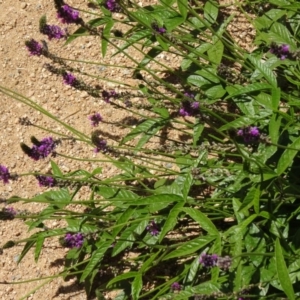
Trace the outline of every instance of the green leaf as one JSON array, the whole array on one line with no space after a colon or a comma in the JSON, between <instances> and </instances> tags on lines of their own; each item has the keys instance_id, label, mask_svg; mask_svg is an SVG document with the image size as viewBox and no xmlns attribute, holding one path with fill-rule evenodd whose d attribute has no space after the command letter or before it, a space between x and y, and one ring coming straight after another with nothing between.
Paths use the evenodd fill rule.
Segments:
<instances>
[{"instance_id":1,"label":"green leaf","mask_svg":"<svg viewBox=\"0 0 300 300\"><path fill-rule=\"evenodd\" d=\"M144 121L144 122L140 124L135 128L128 134L123 138L120 144L122 145L129 141L133 139L137 136L141 134L146 133L152 129L154 128L156 129L158 123L159 125L162 120L161 118L155 118L153 119L148 119Z\"/></svg>"},{"instance_id":2,"label":"green leaf","mask_svg":"<svg viewBox=\"0 0 300 300\"><path fill-rule=\"evenodd\" d=\"M261 62L260 59L253 57L255 56L248 55L248 58L255 67L262 73L265 78L273 87L277 87L277 81L275 76L272 71L266 64Z\"/></svg>"},{"instance_id":3,"label":"green leaf","mask_svg":"<svg viewBox=\"0 0 300 300\"><path fill-rule=\"evenodd\" d=\"M36 242L36 239L32 239L32 240L27 241L19 257L18 256L18 260L17 263L19 264L28 252L33 246ZM32 238L36 236L36 234L34 234L30 237Z\"/></svg>"},{"instance_id":4,"label":"green leaf","mask_svg":"<svg viewBox=\"0 0 300 300\"><path fill-rule=\"evenodd\" d=\"M140 273L136 272L126 272L128 273L124 273L112 279L108 282L107 287L108 287L119 281L122 281L126 279L135 277Z\"/></svg>"},{"instance_id":5,"label":"green leaf","mask_svg":"<svg viewBox=\"0 0 300 300\"><path fill-rule=\"evenodd\" d=\"M210 61L217 65L219 65L223 57L224 47L224 46L221 40L219 39L218 39L207 52L208 56Z\"/></svg>"},{"instance_id":6,"label":"green leaf","mask_svg":"<svg viewBox=\"0 0 300 300\"><path fill-rule=\"evenodd\" d=\"M41 235L38 235L37 239L36 240L35 254L34 255L35 262L37 262L39 258L42 248L43 244L44 244L45 236Z\"/></svg>"},{"instance_id":7,"label":"green leaf","mask_svg":"<svg viewBox=\"0 0 300 300\"><path fill-rule=\"evenodd\" d=\"M219 231L208 217L198 210L191 208L185 207L181 209L181 210L187 213L197 222L198 222L202 229L206 231L210 234L215 235L219 235Z\"/></svg>"},{"instance_id":8,"label":"green leaf","mask_svg":"<svg viewBox=\"0 0 300 300\"><path fill-rule=\"evenodd\" d=\"M278 161L277 170L276 172L278 176L285 172L285 171L292 163L294 159L294 158L299 151L300 149L300 137L299 137L291 144L287 146L289 147L299 149L299 150L286 149Z\"/></svg>"},{"instance_id":9,"label":"green leaf","mask_svg":"<svg viewBox=\"0 0 300 300\"><path fill-rule=\"evenodd\" d=\"M177 222L177 218L179 213L180 213L180 209L184 206L184 202L179 202L172 208L167 218L161 231L160 237L159 238L159 242L161 242L167 233L172 230L175 226Z\"/></svg>"},{"instance_id":10,"label":"green leaf","mask_svg":"<svg viewBox=\"0 0 300 300\"><path fill-rule=\"evenodd\" d=\"M269 90L273 88L271 85L263 83L253 83L255 84L251 84L244 86L238 85L230 86L226 87L226 89L229 94L224 100L225 100L242 95L247 94L258 91L265 90Z\"/></svg>"},{"instance_id":11,"label":"green leaf","mask_svg":"<svg viewBox=\"0 0 300 300\"><path fill-rule=\"evenodd\" d=\"M199 257L197 256L191 264L189 268L188 272L185 279L185 283L187 283L187 284L192 282L195 278L197 274L199 267Z\"/></svg>"},{"instance_id":12,"label":"green leaf","mask_svg":"<svg viewBox=\"0 0 300 300\"><path fill-rule=\"evenodd\" d=\"M268 31L268 36L269 36L271 41L276 41L276 43L281 43L290 45L292 51L296 49L296 45L292 38L291 37L290 33L287 28L287 27L282 24L281 25L278 21L271 26L269 33Z\"/></svg>"},{"instance_id":13,"label":"green leaf","mask_svg":"<svg viewBox=\"0 0 300 300\"><path fill-rule=\"evenodd\" d=\"M197 144L200 138L205 126L199 122L199 119L197 119L197 123L194 125L193 130L193 146L195 147Z\"/></svg>"},{"instance_id":14,"label":"green leaf","mask_svg":"<svg viewBox=\"0 0 300 300\"><path fill-rule=\"evenodd\" d=\"M87 29L82 27L81 27L77 29L73 34L69 35L65 43L64 42L64 46L68 45L71 42L77 38L81 36L87 36L89 35Z\"/></svg>"},{"instance_id":15,"label":"green leaf","mask_svg":"<svg viewBox=\"0 0 300 300\"><path fill-rule=\"evenodd\" d=\"M208 244L215 240L217 236L213 235L208 235L210 236L202 236L189 241L182 244L175 250L171 252L164 257L163 256L163 260L166 260L179 257L188 255L193 254L198 251L198 250L203 248Z\"/></svg>"},{"instance_id":16,"label":"green leaf","mask_svg":"<svg viewBox=\"0 0 300 300\"><path fill-rule=\"evenodd\" d=\"M140 274L138 274L134 279L132 283L131 295L133 300L137 300L139 299L139 295L142 289L143 282L142 279L142 275Z\"/></svg>"},{"instance_id":17,"label":"green leaf","mask_svg":"<svg viewBox=\"0 0 300 300\"><path fill-rule=\"evenodd\" d=\"M107 49L109 39L110 35L111 28L113 27L114 23L114 22L111 18L107 23L103 31L103 32L102 36L101 41L102 57L105 57Z\"/></svg>"},{"instance_id":18,"label":"green leaf","mask_svg":"<svg viewBox=\"0 0 300 300\"><path fill-rule=\"evenodd\" d=\"M278 109L279 103L281 99L281 89L279 88L273 88L272 91L272 107L274 111L277 111Z\"/></svg>"},{"instance_id":19,"label":"green leaf","mask_svg":"<svg viewBox=\"0 0 300 300\"><path fill-rule=\"evenodd\" d=\"M211 99L218 99L222 98L225 94L227 92L223 89L222 85L217 85L213 86L213 87L206 90L205 93L206 96Z\"/></svg>"},{"instance_id":20,"label":"green leaf","mask_svg":"<svg viewBox=\"0 0 300 300\"><path fill-rule=\"evenodd\" d=\"M204 18L211 24L213 24L216 20L218 16L218 7L216 3L212 1L206 1L204 8Z\"/></svg>"},{"instance_id":21,"label":"green leaf","mask_svg":"<svg viewBox=\"0 0 300 300\"><path fill-rule=\"evenodd\" d=\"M50 161L53 175L56 176L63 177L63 173L62 172L59 168L57 164L52 160Z\"/></svg>"},{"instance_id":22,"label":"green leaf","mask_svg":"<svg viewBox=\"0 0 300 300\"><path fill-rule=\"evenodd\" d=\"M275 246L275 255L277 274L278 278L281 285L285 293L288 297L289 300L293 300L296 299L295 296L293 288L289 275L285 262L283 255L282 250L279 239L276 239Z\"/></svg>"},{"instance_id":23,"label":"green leaf","mask_svg":"<svg viewBox=\"0 0 300 300\"><path fill-rule=\"evenodd\" d=\"M132 216L135 211L135 209L131 207L130 207L126 209L124 213L120 216L116 222L112 231L112 237L115 238L118 234L128 223L127 223L128 221Z\"/></svg>"},{"instance_id":24,"label":"green leaf","mask_svg":"<svg viewBox=\"0 0 300 300\"><path fill-rule=\"evenodd\" d=\"M164 24L167 30L168 31L170 32L175 29L179 26L185 21L184 17L177 15L179 16L175 16L171 18L169 18L164 20Z\"/></svg>"},{"instance_id":25,"label":"green leaf","mask_svg":"<svg viewBox=\"0 0 300 300\"><path fill-rule=\"evenodd\" d=\"M101 242L101 243L97 245L97 250L94 251L90 259L81 276L80 281L81 282L82 282L90 275L93 270L99 266L104 255L108 248L111 247L112 243L112 241L104 241L106 242Z\"/></svg>"},{"instance_id":26,"label":"green leaf","mask_svg":"<svg viewBox=\"0 0 300 300\"><path fill-rule=\"evenodd\" d=\"M177 0L177 4L179 11L181 15L184 19L185 20L187 16L188 6L188 0Z\"/></svg>"},{"instance_id":27,"label":"green leaf","mask_svg":"<svg viewBox=\"0 0 300 300\"><path fill-rule=\"evenodd\" d=\"M238 211L240 211L244 209L244 208L249 209L254 203L255 202L259 201L260 197L260 188L259 190L256 186L252 186L254 187L251 187L243 201L241 206L240 207ZM258 211L257 213L259 213Z\"/></svg>"}]
</instances>

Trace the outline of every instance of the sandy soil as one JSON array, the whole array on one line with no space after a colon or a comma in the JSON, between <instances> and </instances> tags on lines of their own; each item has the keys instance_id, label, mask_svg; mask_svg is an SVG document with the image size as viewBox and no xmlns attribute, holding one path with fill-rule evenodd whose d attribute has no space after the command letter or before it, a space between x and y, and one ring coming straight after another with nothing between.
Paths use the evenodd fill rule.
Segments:
<instances>
[{"instance_id":1,"label":"sandy soil","mask_svg":"<svg viewBox=\"0 0 300 300\"><path fill-rule=\"evenodd\" d=\"M63 84L62 79L46 70L44 64L48 62L45 57L30 57L24 45L25 40L33 38L37 40L46 39L38 31L38 20L43 14L47 13L48 23L60 25L56 17L53 2L49 0L0 0L0 60L1 68L0 85L8 87L32 99L52 113L87 134L91 134L91 126L87 117L95 112L100 112L105 122L101 126L102 130L116 137L125 134L122 130L109 122L121 122L125 116L123 112L116 110L100 99L95 99L84 92L76 90ZM10 300L25 299L63 299L82 300L86 298L83 288L73 280L65 282L60 278L55 279L38 289L46 280L33 281L20 284L12 284L17 282L37 278L41 278L54 275L63 269L62 260L67 250L59 245L58 241L54 239L46 242L37 264L31 250L21 262L17 264L18 258L24 246L16 246L10 249L5 249L0 257L0 299ZM45 116L7 96L0 94L1 111L0 120L1 129L0 148L0 164L8 167L11 173L23 174L28 172L37 171L46 173L50 168L50 159L35 162L22 153L20 146L21 141L30 144L30 137L34 134L38 139L50 135L46 132L33 126L21 126L18 119L27 117L33 124L56 131L60 133L67 134L66 130ZM84 80L93 85L98 84L108 90L113 89L119 92L126 91L126 86L121 83L132 85L130 65L122 55L109 59L110 50L106 59L102 59L98 41L91 37L85 37L77 40L70 45L62 48L63 42L54 40L48 43L49 49L59 56L71 59L90 60L119 65L125 65L129 67L120 70L101 66L76 65L85 72L89 72L98 76L112 78L120 83L107 83L100 80L91 79ZM46 190L39 187L34 176L20 176L17 181L12 181L7 185L0 184L0 209L8 204L4 201L15 194L27 198ZM10 221L0 220L0 235L2 244L10 240L22 240L30 235L24 222L18 218ZM66 140L59 146L58 151L73 156L101 158L101 154L94 155L92 147L88 147L80 143ZM91 170L100 165L96 163L78 162L57 156L54 160L66 172L81 168ZM18 203L10 205L19 211L26 210L30 212L39 212L43 205ZM86 10L94 11L87 6L88 0L67 0L68 4ZM104 169L104 177L108 177L113 171L109 165L100 164ZM60 226L60 221L53 221L46 225L52 228ZM80 13L85 20L91 18L87 13ZM70 33L74 29L73 25L68 27ZM244 39L245 45L249 42ZM138 97L132 100L139 101Z\"/></svg>"}]
</instances>

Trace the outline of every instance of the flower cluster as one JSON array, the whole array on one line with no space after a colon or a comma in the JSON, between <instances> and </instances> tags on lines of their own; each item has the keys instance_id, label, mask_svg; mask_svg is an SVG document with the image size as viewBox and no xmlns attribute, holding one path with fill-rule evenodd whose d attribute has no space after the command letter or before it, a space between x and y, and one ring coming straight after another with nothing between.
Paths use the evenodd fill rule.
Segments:
<instances>
[{"instance_id":1,"label":"flower cluster","mask_svg":"<svg viewBox=\"0 0 300 300\"><path fill-rule=\"evenodd\" d=\"M94 150L95 153L104 152L108 151L107 141L102 138L98 136L98 131L96 131L92 133L92 138L91 136L92 143L97 147Z\"/></svg>"},{"instance_id":2,"label":"flower cluster","mask_svg":"<svg viewBox=\"0 0 300 300\"><path fill-rule=\"evenodd\" d=\"M6 220L11 220L15 218L13 217L15 217L17 213L15 209L12 207L5 207L3 208L2 209L2 218Z\"/></svg>"},{"instance_id":3,"label":"flower cluster","mask_svg":"<svg viewBox=\"0 0 300 300\"><path fill-rule=\"evenodd\" d=\"M11 179L11 176L9 172L8 168L2 165L0 165L0 180L2 180L4 184L6 184L10 181L8 180Z\"/></svg>"},{"instance_id":4,"label":"flower cluster","mask_svg":"<svg viewBox=\"0 0 300 300\"><path fill-rule=\"evenodd\" d=\"M42 33L48 36L49 40L53 39L60 39L66 37L66 32L59 27L60 26L54 25L50 25L46 24L41 30Z\"/></svg>"},{"instance_id":5,"label":"flower cluster","mask_svg":"<svg viewBox=\"0 0 300 300\"><path fill-rule=\"evenodd\" d=\"M42 187L51 187L55 186L56 182L55 178L54 178L50 176L37 175L36 178L38 181L39 186Z\"/></svg>"},{"instance_id":6,"label":"flower cluster","mask_svg":"<svg viewBox=\"0 0 300 300\"><path fill-rule=\"evenodd\" d=\"M120 7L116 0L108 0L105 2L105 6L109 11L113 12L117 12L120 11Z\"/></svg>"},{"instance_id":7,"label":"flower cluster","mask_svg":"<svg viewBox=\"0 0 300 300\"><path fill-rule=\"evenodd\" d=\"M276 45L275 43L272 43L270 49L270 53L271 53L275 55L282 60L283 60L289 57L290 53L289 45L284 44L280 45Z\"/></svg>"},{"instance_id":8,"label":"flower cluster","mask_svg":"<svg viewBox=\"0 0 300 300\"><path fill-rule=\"evenodd\" d=\"M214 254L211 255L204 253L202 254L201 255L199 261L204 267L208 268L216 266L218 261L218 255Z\"/></svg>"},{"instance_id":9,"label":"flower cluster","mask_svg":"<svg viewBox=\"0 0 300 300\"><path fill-rule=\"evenodd\" d=\"M91 121L91 125L94 127L98 126L101 121L102 121L102 116L98 113L96 113L92 115L87 118Z\"/></svg>"},{"instance_id":10,"label":"flower cluster","mask_svg":"<svg viewBox=\"0 0 300 300\"><path fill-rule=\"evenodd\" d=\"M154 23L153 22L151 26L154 31L159 34L163 34L166 33L166 29L163 27L159 27L158 24Z\"/></svg>"},{"instance_id":11,"label":"flower cluster","mask_svg":"<svg viewBox=\"0 0 300 300\"><path fill-rule=\"evenodd\" d=\"M182 106L179 111L179 115L184 116L194 116L198 114L199 112L199 103L195 101L196 102L192 102L187 100L182 102Z\"/></svg>"},{"instance_id":12,"label":"flower cluster","mask_svg":"<svg viewBox=\"0 0 300 300\"><path fill-rule=\"evenodd\" d=\"M109 92L104 90L103 92L102 90L102 96L105 102L108 103L110 102L110 98L117 98L118 95L116 91L113 91L115 90Z\"/></svg>"},{"instance_id":13,"label":"flower cluster","mask_svg":"<svg viewBox=\"0 0 300 300\"><path fill-rule=\"evenodd\" d=\"M260 133L258 128L256 127L248 127L241 129L237 131L237 135L243 138L245 143L253 143L258 141L260 137Z\"/></svg>"},{"instance_id":14,"label":"flower cluster","mask_svg":"<svg viewBox=\"0 0 300 300\"><path fill-rule=\"evenodd\" d=\"M84 238L83 234L79 233L71 234L72 233L67 233L64 238L65 246L69 248L75 248L73 247L79 248L83 245L84 239Z\"/></svg>"},{"instance_id":15,"label":"flower cluster","mask_svg":"<svg viewBox=\"0 0 300 300\"><path fill-rule=\"evenodd\" d=\"M151 221L147 227L146 228L149 233L153 236L157 236L159 233L159 228L155 221Z\"/></svg>"},{"instance_id":16,"label":"flower cluster","mask_svg":"<svg viewBox=\"0 0 300 300\"><path fill-rule=\"evenodd\" d=\"M45 158L51 154L52 154L56 146L56 144L52 137L49 137L45 138L40 141L35 140L34 144L30 149L27 145L23 143L21 145L22 150L30 157L36 161Z\"/></svg>"},{"instance_id":17,"label":"flower cluster","mask_svg":"<svg viewBox=\"0 0 300 300\"><path fill-rule=\"evenodd\" d=\"M43 46L33 39L30 40L25 42L25 46L26 46L31 56L40 56L42 54L43 50Z\"/></svg>"},{"instance_id":18,"label":"flower cluster","mask_svg":"<svg viewBox=\"0 0 300 300\"><path fill-rule=\"evenodd\" d=\"M79 13L79 12L71 8L69 5L65 4L58 9L57 17L61 20L62 23L71 24L73 23L78 24L80 20Z\"/></svg>"},{"instance_id":19,"label":"flower cluster","mask_svg":"<svg viewBox=\"0 0 300 300\"><path fill-rule=\"evenodd\" d=\"M201 255L199 261L204 267L209 268L217 266L221 269L223 270L227 270L230 268L232 260L229 256L221 257L216 254L209 255L209 254L204 253L202 254Z\"/></svg>"},{"instance_id":20,"label":"flower cluster","mask_svg":"<svg viewBox=\"0 0 300 300\"><path fill-rule=\"evenodd\" d=\"M180 291L181 290L181 286L178 282L174 282L171 286L171 289L174 291Z\"/></svg>"},{"instance_id":21,"label":"flower cluster","mask_svg":"<svg viewBox=\"0 0 300 300\"><path fill-rule=\"evenodd\" d=\"M73 87L77 85L78 83L78 81L74 75L70 73L66 73L64 74L63 75L63 80L66 85L69 85Z\"/></svg>"}]
</instances>

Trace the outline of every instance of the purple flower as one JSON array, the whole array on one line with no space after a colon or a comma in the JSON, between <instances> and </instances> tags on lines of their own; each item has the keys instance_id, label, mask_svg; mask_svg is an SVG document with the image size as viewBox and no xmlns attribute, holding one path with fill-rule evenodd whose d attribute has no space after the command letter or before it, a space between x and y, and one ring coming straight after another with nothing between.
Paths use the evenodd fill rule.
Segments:
<instances>
[{"instance_id":1,"label":"purple flower","mask_svg":"<svg viewBox=\"0 0 300 300\"><path fill-rule=\"evenodd\" d=\"M73 86L74 87L77 83L78 82L76 78L73 74L69 73L65 73L63 76L64 83L67 85Z\"/></svg>"},{"instance_id":2,"label":"purple flower","mask_svg":"<svg viewBox=\"0 0 300 300\"><path fill-rule=\"evenodd\" d=\"M4 184L5 184L9 183L9 179L11 179L11 176L8 170L8 168L2 165L0 165L0 180L2 180Z\"/></svg>"},{"instance_id":3,"label":"purple flower","mask_svg":"<svg viewBox=\"0 0 300 300\"><path fill-rule=\"evenodd\" d=\"M181 286L178 282L174 282L171 286L171 289L174 291L180 291L181 290Z\"/></svg>"},{"instance_id":4,"label":"purple flower","mask_svg":"<svg viewBox=\"0 0 300 300\"><path fill-rule=\"evenodd\" d=\"M42 28L41 32L46 35L48 36L49 40L54 39L52 38L59 39L64 38L66 36L66 32L59 27L60 26L54 25L49 25L47 24Z\"/></svg>"},{"instance_id":5,"label":"purple flower","mask_svg":"<svg viewBox=\"0 0 300 300\"><path fill-rule=\"evenodd\" d=\"M162 34L166 33L166 29L163 27L159 27L156 23L152 23L151 27L157 32L155 33Z\"/></svg>"},{"instance_id":6,"label":"purple flower","mask_svg":"<svg viewBox=\"0 0 300 300\"><path fill-rule=\"evenodd\" d=\"M82 247L84 241L84 237L83 234L79 233L71 234L73 233L67 233L64 238L65 246L69 248L74 248L74 247L78 248Z\"/></svg>"},{"instance_id":7,"label":"purple flower","mask_svg":"<svg viewBox=\"0 0 300 300\"><path fill-rule=\"evenodd\" d=\"M185 99L182 103L182 106L179 111L179 115L184 116L194 116L198 114L199 112L199 103L195 101L193 102L186 100Z\"/></svg>"},{"instance_id":8,"label":"purple flower","mask_svg":"<svg viewBox=\"0 0 300 300\"><path fill-rule=\"evenodd\" d=\"M79 23L80 19L79 16L79 12L71 8L69 5L66 4L61 7L60 7L58 11L57 16L61 21L63 23L72 24L70 23L75 23L75 24Z\"/></svg>"},{"instance_id":9,"label":"purple flower","mask_svg":"<svg viewBox=\"0 0 300 300\"><path fill-rule=\"evenodd\" d=\"M103 139L101 139L99 138L98 142L95 144L96 148L94 150L95 153L104 152L106 152L108 149L107 145L107 141Z\"/></svg>"},{"instance_id":10,"label":"purple flower","mask_svg":"<svg viewBox=\"0 0 300 300\"><path fill-rule=\"evenodd\" d=\"M46 138L45 138L40 141L38 141L30 148L26 145L25 144L21 144L21 147L22 149L28 156L37 161L38 160L45 158L51 154L52 154L56 146L56 144L52 137L48 137Z\"/></svg>"},{"instance_id":11,"label":"purple flower","mask_svg":"<svg viewBox=\"0 0 300 300\"><path fill-rule=\"evenodd\" d=\"M55 186L56 182L55 178L54 178L50 176L47 176L39 175L37 176L36 177L36 178L38 181L39 186L42 187L51 187Z\"/></svg>"},{"instance_id":12,"label":"purple flower","mask_svg":"<svg viewBox=\"0 0 300 300\"><path fill-rule=\"evenodd\" d=\"M114 12L116 12L120 10L120 6L118 4L116 0L108 0L105 2L105 6L109 11Z\"/></svg>"},{"instance_id":13,"label":"purple flower","mask_svg":"<svg viewBox=\"0 0 300 300\"><path fill-rule=\"evenodd\" d=\"M289 45L283 44L279 46L274 43L272 43L270 49L270 53L274 54L275 55L282 60L287 59L290 54L290 49Z\"/></svg>"},{"instance_id":14,"label":"purple flower","mask_svg":"<svg viewBox=\"0 0 300 300\"><path fill-rule=\"evenodd\" d=\"M184 95L184 96L189 98L194 99L194 94L193 94L189 92L185 92Z\"/></svg>"},{"instance_id":15,"label":"purple flower","mask_svg":"<svg viewBox=\"0 0 300 300\"><path fill-rule=\"evenodd\" d=\"M13 217L15 217L17 213L13 207L5 207L1 209L3 210L2 211L4 219L8 219L10 220L15 218Z\"/></svg>"},{"instance_id":16,"label":"purple flower","mask_svg":"<svg viewBox=\"0 0 300 300\"><path fill-rule=\"evenodd\" d=\"M94 127L98 126L99 124L102 120L102 118L100 114L98 113L96 113L88 117L91 122L91 125Z\"/></svg>"},{"instance_id":17,"label":"purple flower","mask_svg":"<svg viewBox=\"0 0 300 300\"><path fill-rule=\"evenodd\" d=\"M159 230L158 226L155 221L151 221L147 227L146 228L151 235L153 236L157 236L159 234Z\"/></svg>"},{"instance_id":18,"label":"purple flower","mask_svg":"<svg viewBox=\"0 0 300 300\"><path fill-rule=\"evenodd\" d=\"M211 255L204 253L202 254L201 255L199 261L204 267L208 268L216 266L218 261L218 255L215 254Z\"/></svg>"},{"instance_id":19,"label":"purple flower","mask_svg":"<svg viewBox=\"0 0 300 300\"><path fill-rule=\"evenodd\" d=\"M25 42L25 44L31 56L39 56L41 55L43 50L43 46L33 39L30 40Z\"/></svg>"},{"instance_id":20,"label":"purple flower","mask_svg":"<svg viewBox=\"0 0 300 300\"><path fill-rule=\"evenodd\" d=\"M237 135L241 137L243 137L245 143L253 143L258 141L260 137L260 133L258 128L256 127L247 127L242 129L241 129L237 131Z\"/></svg>"},{"instance_id":21,"label":"purple flower","mask_svg":"<svg viewBox=\"0 0 300 300\"><path fill-rule=\"evenodd\" d=\"M117 94L114 90L109 92L108 92L104 90L103 92L102 90L102 95L103 97L105 102L108 103L110 102L110 98L117 98L118 95Z\"/></svg>"}]
</instances>

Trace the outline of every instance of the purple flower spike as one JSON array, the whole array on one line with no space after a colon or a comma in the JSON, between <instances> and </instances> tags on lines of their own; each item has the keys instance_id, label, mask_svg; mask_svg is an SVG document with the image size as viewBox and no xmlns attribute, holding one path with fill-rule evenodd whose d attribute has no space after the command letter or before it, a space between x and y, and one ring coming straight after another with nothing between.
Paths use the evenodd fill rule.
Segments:
<instances>
[{"instance_id":1,"label":"purple flower spike","mask_svg":"<svg viewBox=\"0 0 300 300\"><path fill-rule=\"evenodd\" d=\"M39 175L37 176L36 177L36 178L38 181L39 186L42 187L51 187L55 186L56 182L55 178L54 178L50 176L47 176Z\"/></svg>"},{"instance_id":2,"label":"purple flower spike","mask_svg":"<svg viewBox=\"0 0 300 300\"><path fill-rule=\"evenodd\" d=\"M114 12L118 12L120 10L120 6L118 4L116 0L108 0L105 2L105 6L109 11Z\"/></svg>"},{"instance_id":3,"label":"purple flower spike","mask_svg":"<svg viewBox=\"0 0 300 300\"><path fill-rule=\"evenodd\" d=\"M186 101L186 100L182 102L182 106L179 111L179 115L184 116L194 116L198 114L199 112L199 106L200 106L198 102L194 101L195 102Z\"/></svg>"},{"instance_id":4,"label":"purple flower spike","mask_svg":"<svg viewBox=\"0 0 300 300\"><path fill-rule=\"evenodd\" d=\"M74 248L74 247L78 248L82 247L84 240L84 236L80 233L70 234L72 233L67 233L65 236L64 240L65 242L65 246L69 248Z\"/></svg>"},{"instance_id":5,"label":"purple flower spike","mask_svg":"<svg viewBox=\"0 0 300 300\"><path fill-rule=\"evenodd\" d=\"M160 27L155 23L154 23L151 25L153 30L157 33L159 34L163 34L166 33L166 29L164 27Z\"/></svg>"},{"instance_id":6,"label":"purple flower spike","mask_svg":"<svg viewBox=\"0 0 300 300\"><path fill-rule=\"evenodd\" d=\"M146 228L149 233L153 236L157 236L159 234L159 230L158 226L155 221L151 221L147 227Z\"/></svg>"},{"instance_id":7,"label":"purple flower spike","mask_svg":"<svg viewBox=\"0 0 300 300\"><path fill-rule=\"evenodd\" d=\"M10 174L8 168L2 165L0 165L0 180L2 180L4 184L5 184L9 183L9 179L11 179L11 175Z\"/></svg>"},{"instance_id":8,"label":"purple flower spike","mask_svg":"<svg viewBox=\"0 0 300 300\"><path fill-rule=\"evenodd\" d=\"M95 153L104 152L106 152L108 149L107 145L107 141L103 139L99 139L96 145L96 148L94 150Z\"/></svg>"},{"instance_id":9,"label":"purple flower spike","mask_svg":"<svg viewBox=\"0 0 300 300\"><path fill-rule=\"evenodd\" d=\"M74 23L76 24L80 22L79 12L71 8L69 5L65 4L58 10L57 16L61 21L63 23L69 24Z\"/></svg>"},{"instance_id":10,"label":"purple flower spike","mask_svg":"<svg viewBox=\"0 0 300 300\"><path fill-rule=\"evenodd\" d=\"M60 39L65 37L66 36L66 32L59 27L60 26L54 25L45 25L42 30L42 33L48 36L49 40L53 39Z\"/></svg>"},{"instance_id":11,"label":"purple flower spike","mask_svg":"<svg viewBox=\"0 0 300 300\"><path fill-rule=\"evenodd\" d=\"M98 113L96 113L88 117L91 122L91 125L94 127L98 126L99 124L102 120L102 118L100 114Z\"/></svg>"},{"instance_id":12,"label":"purple flower spike","mask_svg":"<svg viewBox=\"0 0 300 300\"><path fill-rule=\"evenodd\" d=\"M209 268L216 266L218 261L218 255L215 254L211 255L204 253L202 254L201 255L199 261L204 267Z\"/></svg>"},{"instance_id":13,"label":"purple flower spike","mask_svg":"<svg viewBox=\"0 0 300 300\"><path fill-rule=\"evenodd\" d=\"M4 215L5 219L9 219L10 220L14 219L14 217L15 217L17 213L15 209L12 207L4 207L3 209L2 207L2 212Z\"/></svg>"},{"instance_id":14,"label":"purple flower spike","mask_svg":"<svg viewBox=\"0 0 300 300\"><path fill-rule=\"evenodd\" d=\"M113 90L113 91L108 92L104 90L103 89L102 94L103 98L106 103L109 103L110 102L110 98L117 98L118 95L117 92Z\"/></svg>"},{"instance_id":15,"label":"purple flower spike","mask_svg":"<svg viewBox=\"0 0 300 300\"><path fill-rule=\"evenodd\" d=\"M174 282L171 286L171 289L174 291L180 291L181 290L181 286L178 282Z\"/></svg>"},{"instance_id":16,"label":"purple flower spike","mask_svg":"<svg viewBox=\"0 0 300 300\"><path fill-rule=\"evenodd\" d=\"M67 85L74 86L72 87L76 86L77 82L78 82L76 78L73 74L69 73L65 73L63 76L64 83Z\"/></svg>"},{"instance_id":17,"label":"purple flower spike","mask_svg":"<svg viewBox=\"0 0 300 300\"><path fill-rule=\"evenodd\" d=\"M259 129L256 127L248 127L241 129L237 131L237 135L241 137L243 137L245 143L254 143L259 141L260 135Z\"/></svg>"},{"instance_id":18,"label":"purple flower spike","mask_svg":"<svg viewBox=\"0 0 300 300\"><path fill-rule=\"evenodd\" d=\"M289 45L285 44L283 44L279 46L274 43L272 43L270 49L270 53L274 54L275 55L282 60L283 60L289 57L290 53L290 49Z\"/></svg>"},{"instance_id":19,"label":"purple flower spike","mask_svg":"<svg viewBox=\"0 0 300 300\"><path fill-rule=\"evenodd\" d=\"M23 144L21 146L23 150L28 156L37 161L41 159L45 158L51 154L52 154L56 146L56 144L52 137L47 137L40 141L38 141L38 143L33 145L30 149L27 145Z\"/></svg>"},{"instance_id":20,"label":"purple flower spike","mask_svg":"<svg viewBox=\"0 0 300 300\"><path fill-rule=\"evenodd\" d=\"M43 50L43 46L33 39L30 40L25 42L25 44L31 56L39 56L41 55Z\"/></svg>"}]
</instances>

